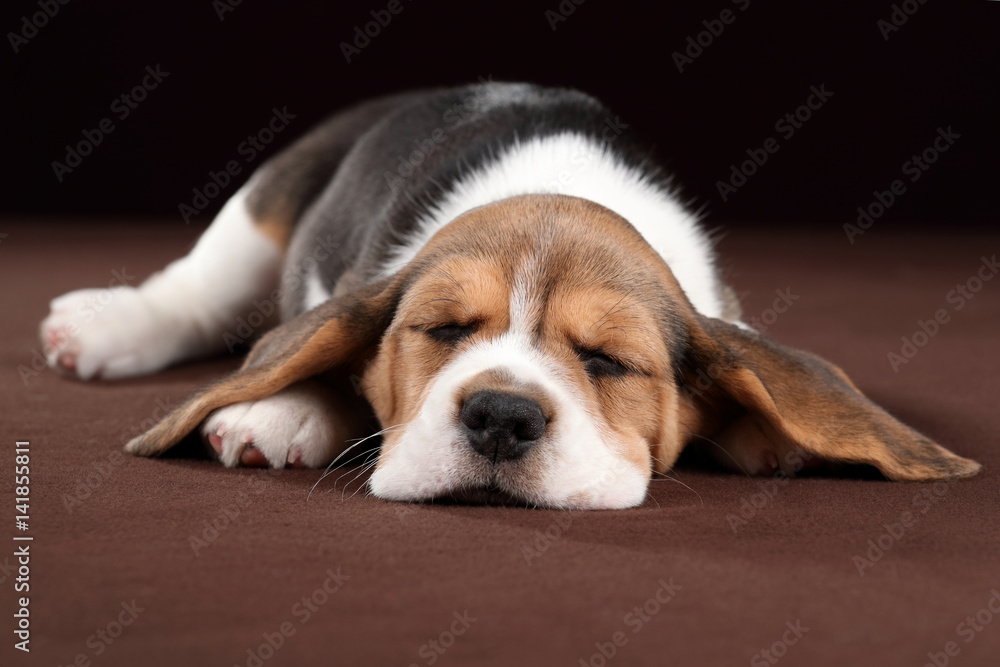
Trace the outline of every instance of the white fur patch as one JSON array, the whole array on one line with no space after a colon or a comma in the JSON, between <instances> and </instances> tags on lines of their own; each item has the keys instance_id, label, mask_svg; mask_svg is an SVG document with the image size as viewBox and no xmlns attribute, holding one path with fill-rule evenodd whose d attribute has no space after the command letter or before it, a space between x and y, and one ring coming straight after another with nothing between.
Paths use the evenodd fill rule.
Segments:
<instances>
[{"instance_id":1,"label":"white fur patch","mask_svg":"<svg viewBox=\"0 0 1000 667\"><path fill-rule=\"evenodd\" d=\"M714 265L710 242L698 226L695 217L684 209L668 192L642 172L628 167L615 156L610 147L578 134L564 133L515 144L479 170L465 175L452 184L447 195L419 220L416 230L405 243L395 248L382 270L391 273L412 260L435 233L463 213L473 208L513 196L527 194L564 194L591 200L619 214L631 223L667 263L696 310L709 317L721 317L723 306L719 296L719 281Z\"/></svg>"},{"instance_id":2,"label":"white fur patch","mask_svg":"<svg viewBox=\"0 0 1000 667\"><path fill-rule=\"evenodd\" d=\"M537 276L539 269L539 258L535 256L526 260L515 280L509 303L509 327L510 331L524 337L529 336L541 318L542 314L541 304L535 291L535 286L538 282Z\"/></svg>"},{"instance_id":3,"label":"white fur patch","mask_svg":"<svg viewBox=\"0 0 1000 667\"><path fill-rule=\"evenodd\" d=\"M304 299L304 309L308 311L329 300L331 293L324 285L320 276L318 267L315 267L308 275L306 279L306 293Z\"/></svg>"},{"instance_id":4,"label":"white fur patch","mask_svg":"<svg viewBox=\"0 0 1000 667\"><path fill-rule=\"evenodd\" d=\"M110 290L76 290L51 301L51 312L40 328L49 365L73 374L82 379L127 377L155 372L171 364L226 348L222 333L235 330L238 317L247 310L252 300L266 294L276 282L282 252L255 227L246 207L247 184L230 199L188 255L172 263L138 287L120 286Z\"/></svg>"}]
</instances>

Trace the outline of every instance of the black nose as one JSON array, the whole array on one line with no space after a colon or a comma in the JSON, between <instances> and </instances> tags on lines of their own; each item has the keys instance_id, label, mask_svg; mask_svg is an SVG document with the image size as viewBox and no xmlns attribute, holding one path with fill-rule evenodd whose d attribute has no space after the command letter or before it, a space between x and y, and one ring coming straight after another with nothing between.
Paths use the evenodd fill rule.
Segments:
<instances>
[{"instance_id":1,"label":"black nose","mask_svg":"<svg viewBox=\"0 0 1000 667\"><path fill-rule=\"evenodd\" d=\"M462 407L461 420L466 428L468 441L476 452L496 462L514 460L524 455L545 432L546 420L541 408L537 402L529 398L513 394L488 391L479 391L471 396Z\"/></svg>"}]
</instances>

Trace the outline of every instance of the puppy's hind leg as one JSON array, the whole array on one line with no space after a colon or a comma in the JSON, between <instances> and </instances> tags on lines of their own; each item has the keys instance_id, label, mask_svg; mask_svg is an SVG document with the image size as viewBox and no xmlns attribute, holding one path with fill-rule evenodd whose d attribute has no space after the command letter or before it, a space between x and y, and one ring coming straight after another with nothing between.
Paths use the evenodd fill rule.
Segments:
<instances>
[{"instance_id":1,"label":"puppy's hind leg","mask_svg":"<svg viewBox=\"0 0 1000 667\"><path fill-rule=\"evenodd\" d=\"M246 314L255 299L263 299L277 286L287 234L274 233L284 229L268 221L255 221L246 204L252 189L252 182L233 195L188 255L177 260L138 287L123 286L107 289L80 289L51 300L50 313L41 326L41 339L50 366L82 379L127 377L152 373L174 363L226 349L224 334L235 330L239 316Z\"/></svg>"},{"instance_id":2,"label":"puppy's hind leg","mask_svg":"<svg viewBox=\"0 0 1000 667\"><path fill-rule=\"evenodd\" d=\"M83 379L128 377L155 372L171 364L226 349L226 332L236 333L239 316L251 313L254 300L266 299L278 285L285 252L299 219L325 188L358 138L387 114L400 108L420 93L409 93L370 101L335 115L264 164L241 190L231 198L188 256L176 261L137 288L122 287L112 290L113 298L99 309L91 307L96 298L106 299L107 290L77 290L51 301L51 315L42 323L41 336L49 365ZM265 323L253 333L262 333L269 323ZM277 315L280 304L270 303Z\"/></svg>"}]
</instances>

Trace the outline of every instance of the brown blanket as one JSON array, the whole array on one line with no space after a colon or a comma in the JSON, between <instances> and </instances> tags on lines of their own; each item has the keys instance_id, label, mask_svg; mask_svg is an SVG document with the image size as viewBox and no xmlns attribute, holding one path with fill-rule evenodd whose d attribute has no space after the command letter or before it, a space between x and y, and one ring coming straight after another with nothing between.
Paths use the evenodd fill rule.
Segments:
<instances>
[{"instance_id":1,"label":"brown blanket","mask_svg":"<svg viewBox=\"0 0 1000 667\"><path fill-rule=\"evenodd\" d=\"M199 230L176 223L118 226L80 221L74 225L5 223L0 229L0 352L5 378L0 385L5 456L0 477L8 544L0 552L2 665L594 665L994 665L1000 652L1000 404L1000 283L992 260L1000 251L1000 235L898 234L873 226L851 244L841 227L732 232L719 243L723 267L743 300L746 318L784 343L815 351L845 368L862 390L893 413L952 450L985 464L979 477L952 484L906 484L864 478L752 479L688 465L673 480L655 481L643 507L622 511L564 513L513 508L394 504L367 496L354 468L327 477L308 495L320 472L229 470L199 458L137 459L120 454L121 445L196 388L239 364L235 358L190 364L150 378L86 384L61 378L41 365L36 331L51 298L76 287L109 285L117 271L135 284L191 246ZM15 441L29 441L30 495L27 531L15 524ZM30 655L16 650L18 622L28 625ZM28 620L16 618L22 596L28 596ZM28 547L21 574L14 551Z\"/></svg>"}]
</instances>

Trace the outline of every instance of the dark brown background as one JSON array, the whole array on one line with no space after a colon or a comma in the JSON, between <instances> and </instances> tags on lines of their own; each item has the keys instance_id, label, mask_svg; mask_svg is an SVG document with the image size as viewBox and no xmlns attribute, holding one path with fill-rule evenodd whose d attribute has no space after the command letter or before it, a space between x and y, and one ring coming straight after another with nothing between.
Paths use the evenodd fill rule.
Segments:
<instances>
[{"instance_id":1,"label":"dark brown background","mask_svg":"<svg viewBox=\"0 0 1000 667\"><path fill-rule=\"evenodd\" d=\"M476 3L401 1L403 9L348 65L339 47L388 2L266 3L245 0L220 21L211 1L150 6L123 1L67 4L17 53L3 44L6 176L0 212L105 215L159 214L178 218L177 206L236 154L237 144L267 123L273 107L286 107L298 118L269 148L269 154L333 110L368 96L411 87L463 83L485 77L578 87L602 98L633 130L653 144L698 207L706 204L710 222L842 221L900 175L901 163L930 144L939 126L952 126L963 138L892 207L884 222L901 230L918 223L984 224L996 220L995 167L998 152L996 75L1000 4L983 1L968 3L926 2L885 42L876 22L891 15L893 3L750 3L745 12L732 2L650 4L588 0L552 30L544 12L558 8L561 1ZM745 153L775 134L774 122L806 101L810 86L822 84L835 95L736 195L723 204L714 186ZM50 163L107 115L112 100L141 81L145 66L158 64L170 75L134 112L60 185ZM670 56L728 7L737 18L680 74ZM0 9L0 29L14 31L36 2L17 0Z\"/></svg>"}]
</instances>

